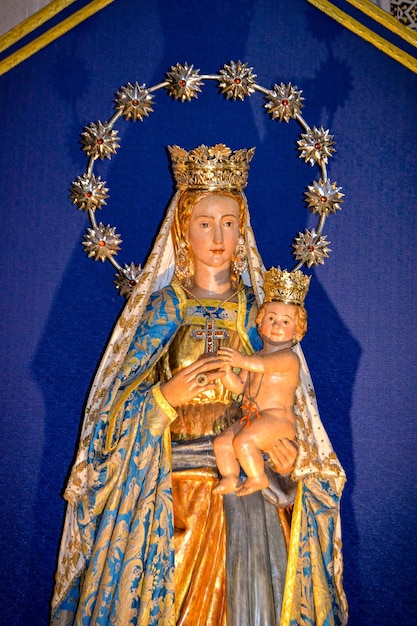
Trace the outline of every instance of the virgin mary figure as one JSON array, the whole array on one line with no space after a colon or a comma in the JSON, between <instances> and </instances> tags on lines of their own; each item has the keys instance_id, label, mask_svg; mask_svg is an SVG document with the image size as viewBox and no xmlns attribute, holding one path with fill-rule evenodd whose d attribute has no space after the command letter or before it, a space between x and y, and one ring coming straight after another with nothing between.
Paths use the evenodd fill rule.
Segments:
<instances>
[{"instance_id":1,"label":"virgin mary figure","mask_svg":"<svg viewBox=\"0 0 417 626\"><path fill-rule=\"evenodd\" d=\"M228 346L250 354L261 347L255 321L258 306L262 303L264 269L251 228L244 190L254 149L234 151L222 144L211 147L202 145L188 152L177 146L169 148L177 189L144 269L118 321L96 375L87 404L77 457L65 492L67 511L59 558L52 609L52 625L267 626L305 624L324 626L346 624L347 606L343 587L339 503L345 476L320 421L310 376L300 346L294 346L302 364L296 399L298 453L287 440L279 441L264 456L270 483L268 489L245 496L212 494L219 479L212 447L213 438L239 417L239 399L222 386L217 347Z\"/></svg>"}]
</instances>

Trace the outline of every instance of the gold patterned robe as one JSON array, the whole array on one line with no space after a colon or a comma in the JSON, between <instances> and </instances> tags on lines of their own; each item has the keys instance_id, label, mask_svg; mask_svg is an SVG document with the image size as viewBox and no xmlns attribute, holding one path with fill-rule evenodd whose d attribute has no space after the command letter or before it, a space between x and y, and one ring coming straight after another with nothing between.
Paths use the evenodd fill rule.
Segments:
<instances>
[{"instance_id":1,"label":"gold patterned robe","mask_svg":"<svg viewBox=\"0 0 417 626\"><path fill-rule=\"evenodd\" d=\"M320 465L338 464L329 457L315 461L313 446L302 447L312 434L308 424L299 419L300 477L290 544L288 573L285 577L287 553L277 504L288 504L288 485L276 484L274 475L271 489L242 498L210 494L217 477L209 439L228 422L229 398L216 398L177 412L168 405L159 389L159 379L181 364L181 352L175 344L190 321L204 322L201 310L191 316L183 290L175 284L153 294L122 368L108 394L90 440L87 467L88 486L80 499L67 490L71 520L57 579L53 624L106 625L224 625L226 613L229 626L289 626L305 622L322 626L344 624L346 609L341 580L340 546L335 542L340 491L332 477L321 474ZM216 311L216 324L229 326L231 345L250 352L259 346L255 327L256 305L252 291L246 287L239 295L238 307L232 304ZM225 310L236 317L220 319Z\"/></svg>"}]
</instances>

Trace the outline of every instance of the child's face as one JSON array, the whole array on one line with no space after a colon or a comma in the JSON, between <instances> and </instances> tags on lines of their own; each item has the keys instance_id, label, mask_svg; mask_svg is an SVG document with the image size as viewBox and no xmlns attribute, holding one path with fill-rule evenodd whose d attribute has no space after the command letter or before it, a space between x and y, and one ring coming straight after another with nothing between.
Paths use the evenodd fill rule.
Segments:
<instances>
[{"instance_id":1,"label":"child's face","mask_svg":"<svg viewBox=\"0 0 417 626\"><path fill-rule=\"evenodd\" d=\"M295 318L296 312L295 305L278 302L271 302L266 305L263 318L259 326L259 333L263 339L270 343L277 344L283 342L292 341L295 337L296 333L295 324Z\"/></svg>"}]
</instances>

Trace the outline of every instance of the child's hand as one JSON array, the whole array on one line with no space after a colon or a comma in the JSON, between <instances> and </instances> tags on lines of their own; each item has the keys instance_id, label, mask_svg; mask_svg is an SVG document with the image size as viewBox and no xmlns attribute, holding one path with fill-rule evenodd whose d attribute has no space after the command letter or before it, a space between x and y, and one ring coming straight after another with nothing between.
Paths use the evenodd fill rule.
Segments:
<instances>
[{"instance_id":1,"label":"child's hand","mask_svg":"<svg viewBox=\"0 0 417 626\"><path fill-rule=\"evenodd\" d=\"M238 395L242 394L244 384L239 375L234 372L231 365L224 362L222 365L222 369L218 372L217 376L221 379L222 384L229 390Z\"/></svg>"},{"instance_id":2,"label":"child's hand","mask_svg":"<svg viewBox=\"0 0 417 626\"><path fill-rule=\"evenodd\" d=\"M231 348L226 347L222 347L218 349L217 354L219 356L220 360L229 365L242 368L243 367L244 357L240 352Z\"/></svg>"}]
</instances>

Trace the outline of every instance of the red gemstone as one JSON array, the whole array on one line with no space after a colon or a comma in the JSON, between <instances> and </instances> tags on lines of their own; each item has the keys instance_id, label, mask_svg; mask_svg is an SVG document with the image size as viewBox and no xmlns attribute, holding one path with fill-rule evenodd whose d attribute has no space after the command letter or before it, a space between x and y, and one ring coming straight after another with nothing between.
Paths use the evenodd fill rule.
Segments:
<instances>
[{"instance_id":1,"label":"red gemstone","mask_svg":"<svg viewBox=\"0 0 417 626\"><path fill-rule=\"evenodd\" d=\"M184 87L186 85L186 81L184 79L180 79L179 81L179 85L182 87Z\"/></svg>"},{"instance_id":2,"label":"red gemstone","mask_svg":"<svg viewBox=\"0 0 417 626\"><path fill-rule=\"evenodd\" d=\"M288 106L289 102L287 99L283 99L282 102L282 103L284 106Z\"/></svg>"},{"instance_id":3,"label":"red gemstone","mask_svg":"<svg viewBox=\"0 0 417 626\"><path fill-rule=\"evenodd\" d=\"M87 191L85 194L85 195L87 198L91 198L92 197L92 193L91 191Z\"/></svg>"},{"instance_id":4,"label":"red gemstone","mask_svg":"<svg viewBox=\"0 0 417 626\"><path fill-rule=\"evenodd\" d=\"M237 76L234 80L235 84L239 84L238 85L241 83L241 79L238 77Z\"/></svg>"},{"instance_id":5,"label":"red gemstone","mask_svg":"<svg viewBox=\"0 0 417 626\"><path fill-rule=\"evenodd\" d=\"M322 203L325 203L327 201L327 197L325 196L321 196L320 199Z\"/></svg>"},{"instance_id":6,"label":"red gemstone","mask_svg":"<svg viewBox=\"0 0 417 626\"><path fill-rule=\"evenodd\" d=\"M309 245L308 248L309 252L313 252L315 248L314 247L313 245Z\"/></svg>"},{"instance_id":7,"label":"red gemstone","mask_svg":"<svg viewBox=\"0 0 417 626\"><path fill-rule=\"evenodd\" d=\"M133 106L137 106L139 102L137 99L136 99L132 100L132 102Z\"/></svg>"},{"instance_id":8,"label":"red gemstone","mask_svg":"<svg viewBox=\"0 0 417 626\"><path fill-rule=\"evenodd\" d=\"M103 140L102 138L98 138L97 141L98 144L101 145L105 142Z\"/></svg>"},{"instance_id":9,"label":"red gemstone","mask_svg":"<svg viewBox=\"0 0 417 626\"><path fill-rule=\"evenodd\" d=\"M133 287L136 283L137 282L133 279L130 279L129 281L129 285Z\"/></svg>"},{"instance_id":10,"label":"red gemstone","mask_svg":"<svg viewBox=\"0 0 417 626\"><path fill-rule=\"evenodd\" d=\"M100 240L98 243L98 244L100 247L104 247L106 246L106 242L104 240Z\"/></svg>"},{"instance_id":11,"label":"red gemstone","mask_svg":"<svg viewBox=\"0 0 417 626\"><path fill-rule=\"evenodd\" d=\"M318 141L315 145L316 150L317 149L320 149L322 147L320 143Z\"/></svg>"}]
</instances>

